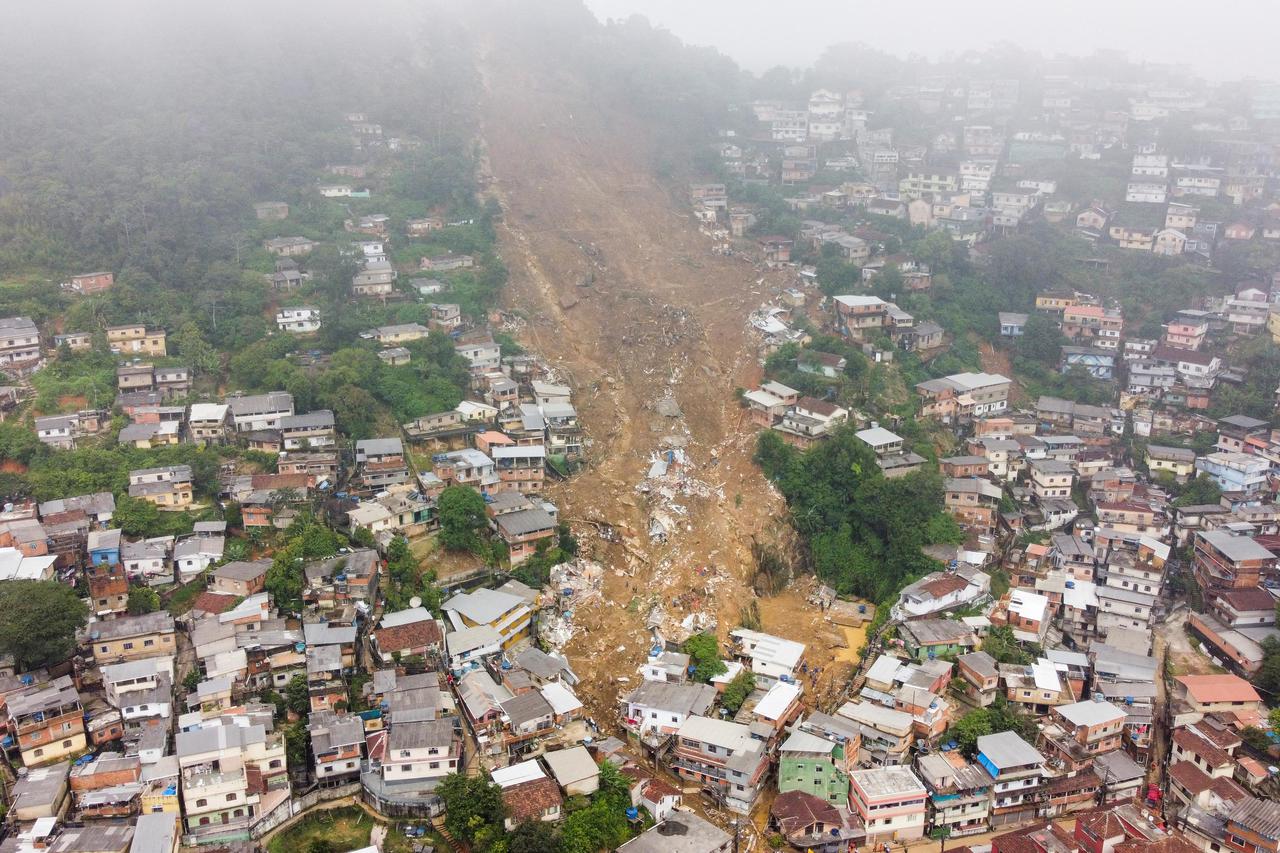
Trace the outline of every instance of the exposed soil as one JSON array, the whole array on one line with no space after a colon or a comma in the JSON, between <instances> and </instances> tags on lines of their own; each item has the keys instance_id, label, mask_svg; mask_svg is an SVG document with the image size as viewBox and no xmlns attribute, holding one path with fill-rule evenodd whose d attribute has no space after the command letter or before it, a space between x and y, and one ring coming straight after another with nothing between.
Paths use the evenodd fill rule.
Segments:
<instances>
[{"instance_id":1,"label":"exposed soil","mask_svg":"<svg viewBox=\"0 0 1280 853\"><path fill-rule=\"evenodd\" d=\"M988 341L978 341L982 371L989 373L994 373L1013 378L1009 394L1009 401L1011 405L1019 405L1028 401L1024 387L1016 380L1008 352L997 348Z\"/></svg>"},{"instance_id":2,"label":"exposed soil","mask_svg":"<svg viewBox=\"0 0 1280 853\"><path fill-rule=\"evenodd\" d=\"M520 333L524 343L547 359L574 388L574 400L592 443L587 470L549 492L593 556L607 566L603 601L574 613L585 630L566 649L582 678L582 700L601 723L615 718L617 694L637 679L636 670L651 641L642 620L654 600L678 616L688 612L715 613L721 638L739 622L739 608L753 598L751 540L773 541L785 536L784 503L751 461L755 433L732 392L759 381L760 366L745 320L766 291L783 283L783 273L764 274L744 259L711 255L709 239L699 234L678 188L663 187L649 174L656 143L643 125L605 106L574 111L588 101L573 78L524 63L492 44L479 58L485 83L482 176L505 209L499 248L511 272L507 306L529 318ZM687 511L665 544L650 541L645 498L636 491L665 435L687 435L691 474L712 487L712 496L680 498ZM831 630L797 592L761 604L763 628L809 643ZM654 407L668 393L678 402L682 417L663 417ZM620 535L620 543L598 538L589 522L608 522Z\"/></svg>"}]
</instances>

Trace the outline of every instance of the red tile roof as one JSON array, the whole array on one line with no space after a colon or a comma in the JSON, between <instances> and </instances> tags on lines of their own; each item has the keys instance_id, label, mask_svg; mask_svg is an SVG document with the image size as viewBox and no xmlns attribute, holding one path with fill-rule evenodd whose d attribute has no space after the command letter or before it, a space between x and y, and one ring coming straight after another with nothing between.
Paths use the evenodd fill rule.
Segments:
<instances>
[{"instance_id":1,"label":"red tile roof","mask_svg":"<svg viewBox=\"0 0 1280 853\"><path fill-rule=\"evenodd\" d=\"M558 784L552 779L544 777L523 782L504 789L502 794L508 817L517 823L532 819L539 819L545 810L558 806L563 802Z\"/></svg>"},{"instance_id":2,"label":"red tile roof","mask_svg":"<svg viewBox=\"0 0 1280 853\"><path fill-rule=\"evenodd\" d=\"M429 619L375 630L374 635L379 651L388 654L397 651L427 648L440 645L443 640L439 624L435 619Z\"/></svg>"},{"instance_id":3,"label":"red tile roof","mask_svg":"<svg viewBox=\"0 0 1280 853\"><path fill-rule=\"evenodd\" d=\"M1209 767L1218 767L1230 764L1232 761L1231 757L1227 752L1189 729L1179 729L1173 733L1173 741L1178 747L1202 758Z\"/></svg>"},{"instance_id":4,"label":"red tile roof","mask_svg":"<svg viewBox=\"0 0 1280 853\"><path fill-rule=\"evenodd\" d=\"M1170 769L1169 775L1172 780L1176 782L1193 796L1197 795L1211 787L1213 780L1197 766L1187 761L1176 762Z\"/></svg>"},{"instance_id":5,"label":"red tile roof","mask_svg":"<svg viewBox=\"0 0 1280 853\"><path fill-rule=\"evenodd\" d=\"M1228 674L1214 674L1212 675L1192 675L1180 676L1176 679L1186 689L1188 694L1196 703L1211 704L1229 702L1260 702L1260 696L1249 683L1236 675Z\"/></svg>"},{"instance_id":6,"label":"red tile roof","mask_svg":"<svg viewBox=\"0 0 1280 853\"><path fill-rule=\"evenodd\" d=\"M233 595L205 591L199 594L193 601L192 612L210 614L221 614L231 609L240 597Z\"/></svg>"}]
</instances>

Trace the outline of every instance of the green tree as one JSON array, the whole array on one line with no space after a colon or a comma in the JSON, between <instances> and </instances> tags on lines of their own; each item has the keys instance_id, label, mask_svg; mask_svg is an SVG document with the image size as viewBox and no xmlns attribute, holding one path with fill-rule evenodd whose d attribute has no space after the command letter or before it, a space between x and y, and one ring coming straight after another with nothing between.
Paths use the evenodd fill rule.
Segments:
<instances>
[{"instance_id":1,"label":"green tree","mask_svg":"<svg viewBox=\"0 0 1280 853\"><path fill-rule=\"evenodd\" d=\"M304 717L310 713L310 701L309 688L306 676L302 672L293 676L287 684L285 690L285 697L287 709L296 715Z\"/></svg>"},{"instance_id":2,"label":"green tree","mask_svg":"<svg viewBox=\"0 0 1280 853\"><path fill-rule=\"evenodd\" d=\"M1211 504L1217 504L1220 500L1222 492L1217 483L1205 473L1200 473L1185 485L1182 492L1173 503L1178 507Z\"/></svg>"},{"instance_id":3,"label":"green tree","mask_svg":"<svg viewBox=\"0 0 1280 853\"><path fill-rule=\"evenodd\" d=\"M75 633L86 624L88 609L72 588L54 581L12 580L0 584L0 651L12 655L17 669L22 672L64 661L74 653L76 646Z\"/></svg>"},{"instance_id":4,"label":"green tree","mask_svg":"<svg viewBox=\"0 0 1280 853\"><path fill-rule=\"evenodd\" d=\"M755 688L756 684L754 675L745 668L727 684L721 698L721 705L732 715L736 714Z\"/></svg>"},{"instance_id":5,"label":"green tree","mask_svg":"<svg viewBox=\"0 0 1280 853\"><path fill-rule=\"evenodd\" d=\"M307 768L309 764L309 748L310 738L306 720L302 719L283 726L286 751L286 763L288 767L295 769Z\"/></svg>"},{"instance_id":6,"label":"green tree","mask_svg":"<svg viewBox=\"0 0 1280 853\"><path fill-rule=\"evenodd\" d=\"M153 612L159 609L161 602L158 593L149 587L141 586L135 586L130 589L127 604L127 610L130 615L139 615Z\"/></svg>"},{"instance_id":7,"label":"green tree","mask_svg":"<svg viewBox=\"0 0 1280 853\"><path fill-rule=\"evenodd\" d=\"M214 372L219 368L220 360L217 351L207 340L197 324L190 321L183 324L170 339L174 346L176 352L187 364L195 376Z\"/></svg>"},{"instance_id":8,"label":"green tree","mask_svg":"<svg viewBox=\"0 0 1280 853\"><path fill-rule=\"evenodd\" d=\"M683 652L689 655L695 680L708 684L712 678L728 670L720 655L719 643L714 634L705 633L693 634L685 640L681 647Z\"/></svg>"},{"instance_id":9,"label":"green tree","mask_svg":"<svg viewBox=\"0 0 1280 853\"><path fill-rule=\"evenodd\" d=\"M1035 313L1029 316L1022 336L1017 342L1018 353L1022 356L1050 367L1056 367L1061 357L1061 347L1068 342L1055 322L1045 314Z\"/></svg>"},{"instance_id":10,"label":"green tree","mask_svg":"<svg viewBox=\"0 0 1280 853\"><path fill-rule=\"evenodd\" d=\"M457 772L443 778L435 791L445 805L445 822L450 834L468 843L473 842L480 830L486 827L501 828L506 813L500 787L482 777L469 777Z\"/></svg>"},{"instance_id":11,"label":"green tree","mask_svg":"<svg viewBox=\"0 0 1280 853\"><path fill-rule=\"evenodd\" d=\"M1023 649L1009 626L1002 625L991 628L982 643L981 649L995 659L998 663L1021 664L1029 664L1033 662L1033 656Z\"/></svg>"},{"instance_id":12,"label":"green tree","mask_svg":"<svg viewBox=\"0 0 1280 853\"><path fill-rule=\"evenodd\" d=\"M968 712L953 722L947 733L948 738L955 741L963 754L971 758L976 754L978 738L993 733L991 714L986 708L978 708Z\"/></svg>"},{"instance_id":13,"label":"green tree","mask_svg":"<svg viewBox=\"0 0 1280 853\"><path fill-rule=\"evenodd\" d=\"M485 525L485 506L483 497L475 490L467 486L454 485L446 487L441 493L438 502L438 515L440 522L440 542L447 550L456 551L476 550L480 543L479 532Z\"/></svg>"},{"instance_id":14,"label":"green tree","mask_svg":"<svg viewBox=\"0 0 1280 853\"><path fill-rule=\"evenodd\" d=\"M556 841L552 827L547 823L537 820L527 820L518 825L507 839L507 847L508 853L545 853L556 850Z\"/></svg>"}]
</instances>

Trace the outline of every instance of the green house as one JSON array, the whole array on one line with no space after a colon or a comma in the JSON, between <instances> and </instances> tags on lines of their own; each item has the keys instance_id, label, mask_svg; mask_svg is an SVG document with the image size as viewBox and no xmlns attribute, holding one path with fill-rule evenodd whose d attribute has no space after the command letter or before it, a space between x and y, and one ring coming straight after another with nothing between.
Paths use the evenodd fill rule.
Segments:
<instances>
[{"instance_id":1,"label":"green house","mask_svg":"<svg viewBox=\"0 0 1280 853\"><path fill-rule=\"evenodd\" d=\"M782 745L779 754L778 781L779 792L802 791L821 798L834 805L849 805L849 775L839 768L845 763L845 747L841 744L797 729Z\"/></svg>"}]
</instances>

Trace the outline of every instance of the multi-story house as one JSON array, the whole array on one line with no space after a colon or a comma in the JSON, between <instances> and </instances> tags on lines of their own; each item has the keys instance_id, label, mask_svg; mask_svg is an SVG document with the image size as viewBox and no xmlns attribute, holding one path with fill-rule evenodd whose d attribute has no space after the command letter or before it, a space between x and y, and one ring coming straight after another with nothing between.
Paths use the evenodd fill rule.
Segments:
<instances>
[{"instance_id":1,"label":"multi-story house","mask_svg":"<svg viewBox=\"0 0 1280 853\"><path fill-rule=\"evenodd\" d=\"M994 531L997 513L1003 493L1000 487L987 480L974 477L950 478L945 481L944 504L947 510L962 527L988 532Z\"/></svg>"},{"instance_id":2,"label":"multi-story house","mask_svg":"<svg viewBox=\"0 0 1280 853\"><path fill-rule=\"evenodd\" d=\"M352 292L355 297L373 297L384 298L392 294L395 289L395 282L398 276L396 271L389 261L380 261L375 260L365 262L362 269L355 274L352 279Z\"/></svg>"},{"instance_id":3,"label":"multi-story house","mask_svg":"<svg viewBox=\"0 0 1280 853\"><path fill-rule=\"evenodd\" d=\"M157 611L152 613L109 620L92 622L86 629L88 636L87 646L95 663L100 666L107 664L176 654L174 618L166 611Z\"/></svg>"},{"instance_id":4,"label":"multi-story house","mask_svg":"<svg viewBox=\"0 0 1280 853\"><path fill-rule=\"evenodd\" d=\"M1026 821L1035 816L1039 788L1043 782L1045 757L1012 730L979 737L976 762L992 777L991 825L993 829Z\"/></svg>"},{"instance_id":5,"label":"multi-story house","mask_svg":"<svg viewBox=\"0 0 1280 853\"><path fill-rule=\"evenodd\" d=\"M262 798L269 791L288 790L284 740L276 733L268 734L262 725L237 725L229 719L218 719L208 726L178 733L176 742L184 820L187 833L203 843L246 837Z\"/></svg>"},{"instance_id":6,"label":"multi-story house","mask_svg":"<svg viewBox=\"0 0 1280 853\"><path fill-rule=\"evenodd\" d=\"M856 760L856 745L853 750L854 755L849 755L846 739L833 739L801 729L797 726L778 750L778 792L801 791L819 797L836 806L847 806L849 802L849 770Z\"/></svg>"},{"instance_id":7,"label":"multi-story house","mask_svg":"<svg viewBox=\"0 0 1280 853\"><path fill-rule=\"evenodd\" d=\"M280 391L256 395L235 395L228 397L226 401L234 429L237 433L279 429L282 418L294 415L294 403L292 395L287 392Z\"/></svg>"},{"instance_id":8,"label":"multi-story house","mask_svg":"<svg viewBox=\"0 0 1280 853\"><path fill-rule=\"evenodd\" d=\"M84 751L86 747L84 712L79 695L69 677L63 676L48 682L26 686L18 693L6 697L9 730L20 753L24 767L34 767L60 760Z\"/></svg>"},{"instance_id":9,"label":"multi-story house","mask_svg":"<svg viewBox=\"0 0 1280 853\"><path fill-rule=\"evenodd\" d=\"M860 735L858 758L860 762L876 765L897 765L907 761L907 751L913 742L914 720L911 714L876 703L861 701L846 703L838 709L837 716L851 722Z\"/></svg>"},{"instance_id":10,"label":"multi-story house","mask_svg":"<svg viewBox=\"0 0 1280 853\"><path fill-rule=\"evenodd\" d=\"M1028 466L1030 471L1030 482L1032 493L1038 500L1061 498L1070 498L1075 476L1074 469L1069 463L1054 459L1038 459L1030 462Z\"/></svg>"},{"instance_id":11,"label":"multi-story house","mask_svg":"<svg viewBox=\"0 0 1280 853\"><path fill-rule=\"evenodd\" d=\"M106 332L110 350L116 354L157 356L162 357L167 355L166 332L162 329L149 329L143 324L128 324L107 327Z\"/></svg>"},{"instance_id":12,"label":"multi-story house","mask_svg":"<svg viewBox=\"0 0 1280 853\"><path fill-rule=\"evenodd\" d=\"M455 631L484 626L490 628L499 635L501 648L510 648L529 636L532 624L533 612L530 602L523 597L499 590L481 588L470 592L460 592L450 597L443 605L444 612Z\"/></svg>"},{"instance_id":13,"label":"multi-story house","mask_svg":"<svg viewBox=\"0 0 1280 853\"><path fill-rule=\"evenodd\" d=\"M1039 746L1046 756L1048 765L1060 774L1072 775L1089 769L1095 756L1120 748L1127 715L1126 711L1100 698L1094 698L1051 708L1051 719L1040 731Z\"/></svg>"},{"instance_id":14,"label":"multi-story house","mask_svg":"<svg viewBox=\"0 0 1280 853\"><path fill-rule=\"evenodd\" d=\"M188 433L192 441L198 444L219 444L224 442L228 435L228 415L230 407L226 404L216 403L194 403L189 407L188 425Z\"/></svg>"},{"instance_id":15,"label":"multi-story house","mask_svg":"<svg viewBox=\"0 0 1280 853\"><path fill-rule=\"evenodd\" d=\"M676 732L675 748L671 756L671 768L683 779L701 786L727 809L739 814L748 814L762 789L770 762L764 741L753 738L749 726L700 716L693 716L686 719Z\"/></svg>"},{"instance_id":16,"label":"multi-story house","mask_svg":"<svg viewBox=\"0 0 1280 853\"><path fill-rule=\"evenodd\" d=\"M929 380L916 384L915 389L921 400L921 417L937 417L945 423L965 423L1003 411L1007 408L1008 393L1011 382L1008 378L998 374L976 373L960 373L938 379Z\"/></svg>"},{"instance_id":17,"label":"multi-story house","mask_svg":"<svg viewBox=\"0 0 1280 853\"><path fill-rule=\"evenodd\" d=\"M29 317L11 317L0 319L0 371L15 375L24 375L37 369L43 362L39 332L34 322Z\"/></svg>"},{"instance_id":18,"label":"multi-story house","mask_svg":"<svg viewBox=\"0 0 1280 853\"><path fill-rule=\"evenodd\" d=\"M928 792L914 772L907 766L887 766L854 771L850 775L850 802L860 817L866 832L867 844L905 843L922 838L924 834Z\"/></svg>"},{"instance_id":19,"label":"multi-story house","mask_svg":"<svg viewBox=\"0 0 1280 853\"><path fill-rule=\"evenodd\" d=\"M389 486L404 483L408 478L408 468L401 439L397 437L366 439L355 442L355 460L357 468L357 484L364 492L378 492Z\"/></svg>"},{"instance_id":20,"label":"multi-story house","mask_svg":"<svg viewBox=\"0 0 1280 853\"><path fill-rule=\"evenodd\" d=\"M1247 496L1256 495L1269 489L1269 478L1271 463L1265 458L1257 455L1234 452L1217 452L1196 458L1195 469L1211 478L1226 493L1235 493Z\"/></svg>"},{"instance_id":21,"label":"multi-story house","mask_svg":"<svg viewBox=\"0 0 1280 853\"><path fill-rule=\"evenodd\" d=\"M1277 556L1250 536L1222 529L1198 531L1195 536L1193 564L1195 576L1202 589L1238 589L1255 588L1261 585L1262 576L1275 568Z\"/></svg>"},{"instance_id":22,"label":"multi-story house","mask_svg":"<svg viewBox=\"0 0 1280 853\"><path fill-rule=\"evenodd\" d=\"M715 688L705 684L645 681L622 700L622 714L625 726L642 737L652 734L674 734L689 717L706 715L713 705L716 697Z\"/></svg>"},{"instance_id":23,"label":"multi-story house","mask_svg":"<svg viewBox=\"0 0 1280 853\"><path fill-rule=\"evenodd\" d=\"M1119 309L1111 309L1095 305L1078 305L1065 308L1063 313L1062 328L1063 334L1074 342L1083 343L1106 349L1118 350L1123 327L1123 317Z\"/></svg>"},{"instance_id":24,"label":"multi-story house","mask_svg":"<svg viewBox=\"0 0 1280 853\"><path fill-rule=\"evenodd\" d=\"M185 465L178 465L155 468L134 470L129 472L129 496L150 502L163 509L185 509L193 503L194 491L191 466Z\"/></svg>"},{"instance_id":25,"label":"multi-story house","mask_svg":"<svg viewBox=\"0 0 1280 853\"><path fill-rule=\"evenodd\" d=\"M837 328L845 336L859 341L870 331L882 328L885 324L888 304L878 297L866 295L839 295L834 298Z\"/></svg>"},{"instance_id":26,"label":"multi-story house","mask_svg":"<svg viewBox=\"0 0 1280 853\"><path fill-rule=\"evenodd\" d=\"M916 759L916 769L928 792L926 827L931 833L944 829L951 838L986 832L989 826L990 806L990 790L994 780L981 766L969 762L957 751L925 753Z\"/></svg>"},{"instance_id":27,"label":"multi-story house","mask_svg":"<svg viewBox=\"0 0 1280 853\"><path fill-rule=\"evenodd\" d=\"M386 783L423 782L439 779L459 770L462 759L462 738L455 719L393 720L386 737L385 749L381 759L382 777Z\"/></svg>"},{"instance_id":28,"label":"multi-story house","mask_svg":"<svg viewBox=\"0 0 1280 853\"><path fill-rule=\"evenodd\" d=\"M290 415L280 418L279 425L282 444L286 451L332 448L336 445L336 433L334 416L331 410L323 409L299 415Z\"/></svg>"},{"instance_id":29,"label":"multi-story house","mask_svg":"<svg viewBox=\"0 0 1280 853\"><path fill-rule=\"evenodd\" d=\"M277 313L275 320L279 330L296 334L309 334L319 331L322 326L322 322L319 309L311 306L290 306L281 308Z\"/></svg>"}]
</instances>

